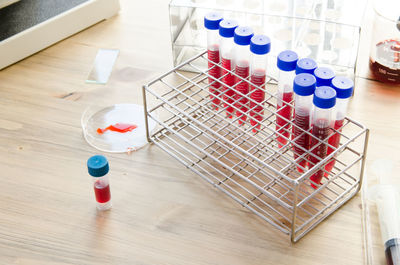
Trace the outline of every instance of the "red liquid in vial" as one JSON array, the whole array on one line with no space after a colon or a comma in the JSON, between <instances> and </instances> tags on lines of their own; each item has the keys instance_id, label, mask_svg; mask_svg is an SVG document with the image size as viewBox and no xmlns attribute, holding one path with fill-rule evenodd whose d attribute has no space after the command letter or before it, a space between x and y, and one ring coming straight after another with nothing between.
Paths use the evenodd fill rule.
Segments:
<instances>
[{"instance_id":1,"label":"red liquid in vial","mask_svg":"<svg viewBox=\"0 0 400 265\"><path fill-rule=\"evenodd\" d=\"M98 181L94 183L94 189L96 200L97 202L101 203L105 203L109 201L111 197L110 192L110 188L108 184L105 187L104 184L100 181Z\"/></svg>"},{"instance_id":2,"label":"red liquid in vial","mask_svg":"<svg viewBox=\"0 0 400 265\"><path fill-rule=\"evenodd\" d=\"M133 124L117 123L115 125L111 125L103 129L99 128L98 127L97 132L98 134L102 134L108 130L121 133L125 133L133 130L137 128L138 126Z\"/></svg>"},{"instance_id":3,"label":"red liquid in vial","mask_svg":"<svg viewBox=\"0 0 400 265\"><path fill-rule=\"evenodd\" d=\"M327 144L321 143L316 139L312 137L311 144L310 148L313 155L310 155L310 168L311 168L325 158L327 154ZM324 140L328 138L330 131L330 127L328 126L324 127L316 126L314 123L312 130L312 135L317 138L323 141ZM310 178L314 183L310 183L313 188L317 188L318 187L314 184L320 184L320 182L323 176L323 170L318 170L317 172L313 174ZM317 121L316 124L328 124L328 122L324 120L325 121ZM318 146L313 149L312 148L317 145Z\"/></svg>"},{"instance_id":4,"label":"red liquid in vial","mask_svg":"<svg viewBox=\"0 0 400 265\"><path fill-rule=\"evenodd\" d=\"M396 84L400 84L400 40L393 39L389 39L376 44L376 60L373 60L370 58L369 66L372 73L376 79L383 82ZM392 68L388 67L392 65Z\"/></svg>"},{"instance_id":5,"label":"red liquid in vial","mask_svg":"<svg viewBox=\"0 0 400 265\"><path fill-rule=\"evenodd\" d=\"M280 116L276 115L276 130L278 134L277 141L278 141L278 145L280 148L287 143L290 133L290 123L282 118L283 117L288 120L291 120L292 114L292 107L286 104L291 102L293 98L293 92L287 92L283 94L283 101L282 105L277 105L278 112L277 112Z\"/></svg>"},{"instance_id":6,"label":"red liquid in vial","mask_svg":"<svg viewBox=\"0 0 400 265\"><path fill-rule=\"evenodd\" d=\"M265 71L260 69L254 71L250 78L251 83L262 88L263 89L260 89L252 85L250 91L251 91L250 98L254 100L254 101L258 103L262 103L264 101L265 97L265 80L266 78ZM263 106L257 104L251 101L250 102L250 116L252 117L251 122L250 120L252 126L256 126L256 129L252 129L255 133L260 127L259 121L262 121L264 113L264 109Z\"/></svg>"},{"instance_id":7,"label":"red liquid in vial","mask_svg":"<svg viewBox=\"0 0 400 265\"><path fill-rule=\"evenodd\" d=\"M299 146L294 145L294 159L296 159L300 156L307 152L302 149L303 148L309 151L310 143L310 137L307 133L310 129L310 116L304 116L296 114L295 113L294 123L298 126L293 126L293 134L292 138L295 139L295 143L299 145ZM307 155L302 159L298 160L298 164L304 168L305 168L307 163L308 155ZM301 173L305 172L302 168L298 167L297 166L297 170ZM298 147L301 146L302 148Z\"/></svg>"},{"instance_id":8,"label":"red liquid in vial","mask_svg":"<svg viewBox=\"0 0 400 265\"><path fill-rule=\"evenodd\" d=\"M219 79L221 75L221 69L218 65L214 65L213 63L219 64L220 60L219 55L219 50L208 50L207 55L208 53L208 59L213 62L207 62L209 63L208 64L209 74L216 79ZM220 100L217 96L220 94L220 90L221 84L217 81L209 77L208 79L210 95L213 105L213 106L216 110L220 104Z\"/></svg>"},{"instance_id":9,"label":"red liquid in vial","mask_svg":"<svg viewBox=\"0 0 400 265\"><path fill-rule=\"evenodd\" d=\"M235 105L238 110L236 112L236 117L240 117L239 122L239 124L242 124L245 120L246 122L248 107L248 102L249 100L245 97L236 92L237 91L245 95L248 95L249 91L249 83L235 76L235 84L237 84L234 91L235 91L235 102L236 101ZM235 68L235 72L236 74L246 80L249 76L249 68L248 66L244 67L236 66Z\"/></svg>"},{"instance_id":10,"label":"red liquid in vial","mask_svg":"<svg viewBox=\"0 0 400 265\"><path fill-rule=\"evenodd\" d=\"M329 145L331 145L335 147L335 149L332 148L328 146L327 153L327 155L331 154L339 146L340 140L341 135L338 133L333 133L330 137L328 141ZM333 128L339 132L341 132L344 121L343 119L341 120L336 120ZM335 160L332 160L325 166L325 170L329 172L332 170L335 164ZM326 172L323 174L326 176L329 174Z\"/></svg>"},{"instance_id":11,"label":"red liquid in vial","mask_svg":"<svg viewBox=\"0 0 400 265\"><path fill-rule=\"evenodd\" d=\"M230 59L221 58L222 67L221 76L225 76L223 78L223 83L227 85L226 86L224 85L223 89L224 93L223 98L224 107L225 107L229 118L232 118L232 114L234 110L235 109L231 106L226 103L228 103L232 104L234 101L234 91L230 88L227 86L233 86L234 84L234 76L227 71L227 70L231 71L232 69L232 63Z\"/></svg>"}]
</instances>

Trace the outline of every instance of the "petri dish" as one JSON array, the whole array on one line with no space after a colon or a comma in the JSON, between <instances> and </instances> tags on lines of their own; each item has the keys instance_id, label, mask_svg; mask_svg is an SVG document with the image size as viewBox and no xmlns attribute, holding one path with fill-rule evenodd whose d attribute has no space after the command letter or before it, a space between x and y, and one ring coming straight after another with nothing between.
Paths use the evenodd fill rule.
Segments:
<instances>
[{"instance_id":1,"label":"petri dish","mask_svg":"<svg viewBox=\"0 0 400 265\"><path fill-rule=\"evenodd\" d=\"M121 153L135 151L147 144L146 127L144 113L144 108L142 105L132 104L117 104L109 106L100 106L92 105L87 108L82 115L81 120L83 135L88 144L97 149L104 152ZM118 124L129 124L137 126L135 129L122 133L108 130L102 133L98 133L97 130L107 128L108 126ZM149 132L152 132L156 128L156 124L154 120L148 119Z\"/></svg>"}]
</instances>

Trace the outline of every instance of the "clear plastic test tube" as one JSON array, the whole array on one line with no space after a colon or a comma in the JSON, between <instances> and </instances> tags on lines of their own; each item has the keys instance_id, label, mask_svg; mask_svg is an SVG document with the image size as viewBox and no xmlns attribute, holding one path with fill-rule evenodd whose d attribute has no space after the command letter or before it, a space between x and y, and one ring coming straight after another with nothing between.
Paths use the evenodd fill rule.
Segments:
<instances>
[{"instance_id":1,"label":"clear plastic test tube","mask_svg":"<svg viewBox=\"0 0 400 265\"><path fill-rule=\"evenodd\" d=\"M295 73L296 71L296 75L303 73L314 74L315 69L317 68L317 64L313 59L309 58L302 58L297 61L296 68Z\"/></svg>"},{"instance_id":2,"label":"clear plastic test tube","mask_svg":"<svg viewBox=\"0 0 400 265\"><path fill-rule=\"evenodd\" d=\"M302 73L295 76L293 86L295 101L295 107L294 122L293 131L294 149L293 147L294 155L294 159L296 159L300 156L305 155L296 162L298 171L302 173L306 168L308 157L307 152L310 146L310 135L306 132L310 132L311 124L311 119L313 95L315 90L316 78L311 74L306 73Z\"/></svg>"},{"instance_id":3,"label":"clear plastic test tube","mask_svg":"<svg viewBox=\"0 0 400 265\"><path fill-rule=\"evenodd\" d=\"M313 98L314 109L313 114L312 137L310 149L311 150L310 159L310 168L314 167L319 162L326 157L327 151L327 144L325 143L328 139L332 125L332 118L334 109L336 102L336 92L333 88L326 86L316 87ZM323 176L323 171L324 170L320 169L310 177L311 181L312 181L311 185L314 189L319 185L321 180Z\"/></svg>"},{"instance_id":4,"label":"clear plastic test tube","mask_svg":"<svg viewBox=\"0 0 400 265\"><path fill-rule=\"evenodd\" d=\"M237 20L225 19L220 22L219 26L220 44L221 70L221 74L222 80L224 84L222 94L223 92L223 106L227 113L227 117L232 118L232 114L234 110L234 106L229 105L234 103L234 93L232 87L234 84L234 76L227 71L234 71L234 55L233 50L234 44L233 39L235 30L238 26Z\"/></svg>"},{"instance_id":5,"label":"clear plastic test tube","mask_svg":"<svg viewBox=\"0 0 400 265\"><path fill-rule=\"evenodd\" d=\"M254 34L252 28L240 26L235 29L234 36L234 42L235 70L234 70L237 75L244 79L248 79L250 70L250 49L249 47L251 39ZM235 85L234 90L235 98L236 116L239 117L238 124L242 124L247 120L248 104L249 100L245 97L240 94L241 93L247 96L249 93L249 83L235 76Z\"/></svg>"},{"instance_id":6,"label":"clear plastic test tube","mask_svg":"<svg viewBox=\"0 0 400 265\"><path fill-rule=\"evenodd\" d=\"M206 29L207 33L207 45L208 67L208 74L217 79L219 79L221 74L221 70L218 64L220 63L219 38L219 24L222 19L222 15L217 12L210 12L205 15L204 20L204 25ZM220 100L219 98L221 83L220 83L209 76L208 80L209 86L210 96L212 103L213 108L217 109L220 104Z\"/></svg>"},{"instance_id":7,"label":"clear plastic test tube","mask_svg":"<svg viewBox=\"0 0 400 265\"><path fill-rule=\"evenodd\" d=\"M277 61L277 65L279 70L278 85L277 111L276 120L276 125L277 139L279 148L287 144L289 138L290 132L290 121L292 117L292 108L290 105L286 105L293 100L293 82L295 75L296 64L298 59L298 55L293 51L288 50L281 52L278 56Z\"/></svg>"},{"instance_id":8,"label":"clear plastic test tube","mask_svg":"<svg viewBox=\"0 0 400 265\"><path fill-rule=\"evenodd\" d=\"M89 158L87 162L88 172L92 177L95 196L97 203L97 208L100 210L107 210L112 207L109 180L107 173L109 172L109 165L107 160L104 156L100 155L96 155Z\"/></svg>"},{"instance_id":9,"label":"clear plastic test tube","mask_svg":"<svg viewBox=\"0 0 400 265\"><path fill-rule=\"evenodd\" d=\"M324 67L319 67L314 70L314 75L317 81L316 84L317 87L324 86L331 86L331 82L334 77L335 77L335 73L330 68Z\"/></svg>"},{"instance_id":10,"label":"clear plastic test tube","mask_svg":"<svg viewBox=\"0 0 400 265\"><path fill-rule=\"evenodd\" d=\"M252 132L257 132L260 128L260 121L262 121L264 113L264 106L260 104L264 103L265 95L265 86L267 66L267 55L270 51L271 47L271 43L270 38L264 35L256 35L251 38L250 49L251 53L250 74L250 80L252 84L250 90L250 98L256 102L250 101L250 114L251 118L250 122L252 126L256 126L255 127Z\"/></svg>"},{"instance_id":11,"label":"clear plastic test tube","mask_svg":"<svg viewBox=\"0 0 400 265\"><path fill-rule=\"evenodd\" d=\"M327 155L328 155L338 148L340 141L342 128L347 112L349 100L353 92L354 84L352 80L346 77L340 76L336 76L332 81L331 85L336 91L337 96L335 109L334 126L334 132L330 137L328 143L336 148L334 149L328 146ZM325 167L325 177L331 171L335 164L335 160L333 158Z\"/></svg>"}]
</instances>

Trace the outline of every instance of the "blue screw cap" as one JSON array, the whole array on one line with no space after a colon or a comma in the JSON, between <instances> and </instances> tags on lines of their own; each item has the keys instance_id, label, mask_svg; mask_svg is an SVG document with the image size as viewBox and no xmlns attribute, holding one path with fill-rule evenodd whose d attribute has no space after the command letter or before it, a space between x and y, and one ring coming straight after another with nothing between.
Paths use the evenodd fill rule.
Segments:
<instances>
[{"instance_id":1,"label":"blue screw cap","mask_svg":"<svg viewBox=\"0 0 400 265\"><path fill-rule=\"evenodd\" d=\"M264 35L256 35L251 38L250 47L250 51L254 53L255 54L261 55L269 53L269 52L271 48L271 41L269 37Z\"/></svg>"},{"instance_id":2,"label":"blue screw cap","mask_svg":"<svg viewBox=\"0 0 400 265\"><path fill-rule=\"evenodd\" d=\"M298 55L294 51L288 50L284 50L286 51L282 51L278 56L277 61L277 65L280 70L285 71L291 71L295 70L297 61L298 59Z\"/></svg>"},{"instance_id":3,"label":"blue screw cap","mask_svg":"<svg viewBox=\"0 0 400 265\"><path fill-rule=\"evenodd\" d=\"M337 98L345 99L351 97L353 93L354 86L354 82L350 79L346 77L342 76L337 76L332 79L332 87L336 90L337 96Z\"/></svg>"},{"instance_id":4,"label":"blue screw cap","mask_svg":"<svg viewBox=\"0 0 400 265\"><path fill-rule=\"evenodd\" d=\"M308 96L313 95L316 87L316 80L314 76L310 74L306 73L302 73L300 74L295 76L293 86L293 90L297 95L304 96Z\"/></svg>"},{"instance_id":5,"label":"blue screw cap","mask_svg":"<svg viewBox=\"0 0 400 265\"><path fill-rule=\"evenodd\" d=\"M221 14L217 12L209 12L211 13L207 13L204 18L204 27L210 30L218 30L219 28L219 24L220 22L223 18Z\"/></svg>"},{"instance_id":6,"label":"blue screw cap","mask_svg":"<svg viewBox=\"0 0 400 265\"><path fill-rule=\"evenodd\" d=\"M240 26L236 28L234 32L234 42L239 45L249 45L252 37L253 37L254 34L252 29L249 27Z\"/></svg>"},{"instance_id":7,"label":"blue screw cap","mask_svg":"<svg viewBox=\"0 0 400 265\"><path fill-rule=\"evenodd\" d=\"M330 68L324 67L319 67L314 70L314 76L316 77L317 83L317 87L322 86L331 86L331 82L334 77L335 77L335 73Z\"/></svg>"},{"instance_id":8,"label":"blue screw cap","mask_svg":"<svg viewBox=\"0 0 400 265\"><path fill-rule=\"evenodd\" d=\"M336 91L332 88L328 86L322 86L316 88L314 93L313 102L315 106L320 108L327 109L334 107L336 103Z\"/></svg>"},{"instance_id":9,"label":"blue screw cap","mask_svg":"<svg viewBox=\"0 0 400 265\"><path fill-rule=\"evenodd\" d=\"M309 58L303 58L299 60L298 59L296 66L296 74L306 73L310 74L314 74L314 70L317 68L317 64L313 59Z\"/></svg>"},{"instance_id":10,"label":"blue screw cap","mask_svg":"<svg viewBox=\"0 0 400 265\"><path fill-rule=\"evenodd\" d=\"M238 27L238 23L236 20L230 19L223 19L219 24L219 35L223 37L228 38L234 37L234 32L237 27Z\"/></svg>"},{"instance_id":11,"label":"blue screw cap","mask_svg":"<svg viewBox=\"0 0 400 265\"><path fill-rule=\"evenodd\" d=\"M101 155L94 155L88 159L87 164L89 174L94 177L101 177L105 175L109 172L109 165L106 157L105 157Z\"/></svg>"}]
</instances>

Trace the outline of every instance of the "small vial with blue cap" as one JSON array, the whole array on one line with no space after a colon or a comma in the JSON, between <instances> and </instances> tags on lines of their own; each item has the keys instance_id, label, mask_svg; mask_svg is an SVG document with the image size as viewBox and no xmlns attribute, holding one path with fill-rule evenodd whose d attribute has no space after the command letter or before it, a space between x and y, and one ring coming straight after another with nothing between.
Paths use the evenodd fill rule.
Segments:
<instances>
[{"instance_id":1,"label":"small vial with blue cap","mask_svg":"<svg viewBox=\"0 0 400 265\"><path fill-rule=\"evenodd\" d=\"M334 148L328 146L327 156L334 151L339 147L342 129L347 112L349 101L353 93L354 86L354 82L350 79L346 77L342 76L337 76L332 79L331 87L335 89L337 96L336 101L334 123L334 132L330 137L328 141L329 145L333 146ZM325 175L327 177L329 171L330 173L335 164L335 160L333 159L326 165L325 170L326 170Z\"/></svg>"},{"instance_id":2,"label":"small vial with blue cap","mask_svg":"<svg viewBox=\"0 0 400 265\"><path fill-rule=\"evenodd\" d=\"M277 105L276 126L277 138L279 149L286 145L289 139L290 133L290 124L289 122L292 118L292 108L289 104L293 101L293 81L295 76L295 72L296 66L298 59L298 55L293 51L289 50L285 50L278 55L277 61L277 65L279 70L278 85Z\"/></svg>"},{"instance_id":3,"label":"small vial with blue cap","mask_svg":"<svg viewBox=\"0 0 400 265\"><path fill-rule=\"evenodd\" d=\"M314 74L315 69L317 68L317 64L313 59L309 58L302 58L297 61L296 68L295 73L296 71L296 75L303 73Z\"/></svg>"},{"instance_id":4,"label":"small vial with blue cap","mask_svg":"<svg viewBox=\"0 0 400 265\"><path fill-rule=\"evenodd\" d=\"M251 38L250 49L251 53L250 74L250 80L252 84L250 88L250 114L251 118L250 122L253 127L253 132L257 132L260 128L260 124L259 122L263 120L264 111L264 107L263 105L265 97L265 86L267 67L267 56L270 51L271 47L271 41L269 37L264 35L256 35Z\"/></svg>"},{"instance_id":5,"label":"small vial with blue cap","mask_svg":"<svg viewBox=\"0 0 400 265\"><path fill-rule=\"evenodd\" d=\"M329 68L325 67L319 67L314 70L314 75L316 79L317 83L316 84L317 87L324 86L331 86L332 79L335 77L335 74L333 70Z\"/></svg>"},{"instance_id":6,"label":"small vial with blue cap","mask_svg":"<svg viewBox=\"0 0 400 265\"><path fill-rule=\"evenodd\" d=\"M225 108L226 112L228 118L232 118L232 114L234 111L233 102L234 104L234 92L232 88L234 84L234 77L231 73L234 69L234 50L233 52L234 42L233 40L234 36L234 32L238 25L237 20L227 19L223 19L219 25L220 44L221 70L221 77L224 85L222 91L223 107Z\"/></svg>"},{"instance_id":7,"label":"small vial with blue cap","mask_svg":"<svg viewBox=\"0 0 400 265\"><path fill-rule=\"evenodd\" d=\"M235 87L234 89L235 97L236 116L240 118L238 121L240 125L244 123L247 119L248 113L248 105L249 99L245 97L248 96L250 87L248 82L247 82L242 79L248 79L250 72L250 51L249 46L252 38L254 34L252 28L240 26L235 29L234 39L235 69Z\"/></svg>"},{"instance_id":8,"label":"small vial with blue cap","mask_svg":"<svg viewBox=\"0 0 400 265\"><path fill-rule=\"evenodd\" d=\"M100 155L96 155L89 158L87 162L88 172L92 177L95 196L97 204L97 208L100 210L107 210L112 207L111 198L109 179L107 174L109 171L109 165L107 160L105 156Z\"/></svg>"},{"instance_id":9,"label":"small vial with blue cap","mask_svg":"<svg viewBox=\"0 0 400 265\"><path fill-rule=\"evenodd\" d=\"M212 105L214 109L218 109L221 101L219 96L220 92L221 83L216 80L219 80L221 75L221 70L218 64L220 63L219 34L219 24L222 19L222 15L217 12L210 12L205 15L204 20L204 25L206 29L207 33L207 42L208 74L212 77L208 77L210 97L212 101Z\"/></svg>"},{"instance_id":10,"label":"small vial with blue cap","mask_svg":"<svg viewBox=\"0 0 400 265\"><path fill-rule=\"evenodd\" d=\"M310 149L310 163L309 167L312 168L325 158L327 154L327 144L328 138L330 134L332 126L332 118L334 109L336 102L336 92L332 87L326 86L316 87L313 98L314 109L313 114L312 137ZM310 179L312 181L311 186L315 189L319 185L324 174L324 166L311 176Z\"/></svg>"},{"instance_id":11,"label":"small vial with blue cap","mask_svg":"<svg viewBox=\"0 0 400 265\"><path fill-rule=\"evenodd\" d=\"M307 162L309 158L308 153L310 146L310 136L309 134L311 126L311 119L313 95L315 90L316 85L316 81L315 77L311 74L307 73L300 73L294 78L294 82L293 87L295 98L295 112L294 116L293 137L294 144L293 151L297 166L297 170L302 173L306 170Z\"/></svg>"}]
</instances>

